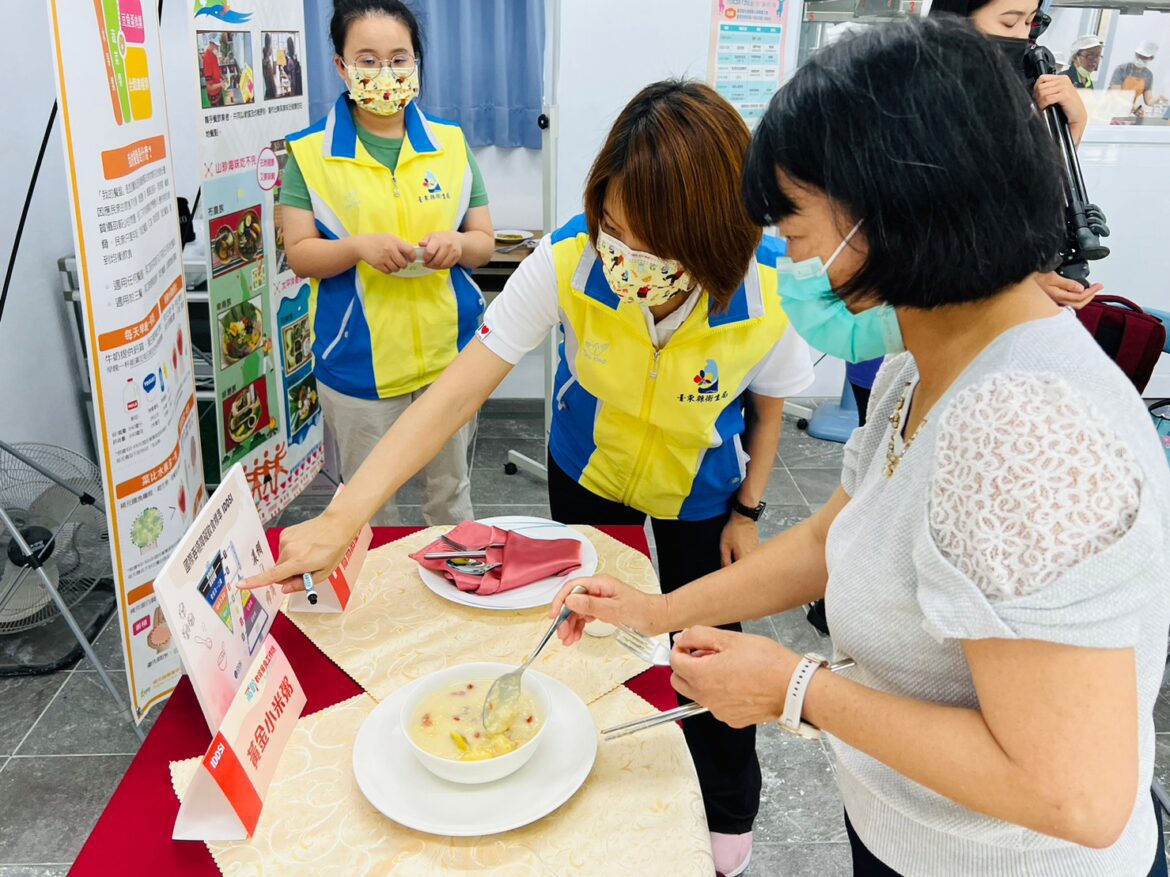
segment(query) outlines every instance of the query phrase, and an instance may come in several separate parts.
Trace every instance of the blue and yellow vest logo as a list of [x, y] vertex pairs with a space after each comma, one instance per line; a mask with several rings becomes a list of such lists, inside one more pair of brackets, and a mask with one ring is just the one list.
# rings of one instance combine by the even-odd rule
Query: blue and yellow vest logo
[[425, 194], [419, 197], [419, 203], [437, 200], [450, 200], [450, 194], [444, 191], [433, 171], [427, 171], [422, 181], [422, 186]]
[[695, 393], [679, 393], [678, 401], [690, 403], [698, 402], [703, 403], [728, 399], [729, 393], [726, 391], [720, 391], [718, 366], [715, 360], [708, 359], [704, 367], [692, 378], [697, 387]]

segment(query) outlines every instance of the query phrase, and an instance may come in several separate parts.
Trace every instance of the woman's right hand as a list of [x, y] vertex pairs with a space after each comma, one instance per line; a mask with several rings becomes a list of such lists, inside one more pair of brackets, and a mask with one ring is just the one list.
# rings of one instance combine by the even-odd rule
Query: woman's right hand
[[382, 273], [393, 274], [414, 262], [416, 256], [415, 246], [390, 234], [364, 234], [354, 237], [359, 259]]
[[279, 562], [272, 568], [239, 584], [242, 589], [253, 589], [279, 584], [283, 593], [287, 594], [304, 589], [303, 578], [305, 573], [311, 574], [314, 583], [324, 582], [340, 564], [357, 530], [339, 521], [327, 511], [321, 515], [283, 530], [280, 536]]
[[[558, 629], [558, 634], [565, 645], [571, 645], [580, 640], [587, 623], [597, 620], [612, 624], [623, 624], [649, 636], [666, 632], [666, 598], [662, 595], [646, 594], [608, 575], [569, 580], [553, 601], [549, 615], [554, 618], [566, 604], [573, 613]], [[571, 593], [576, 587], [585, 587], [585, 593]]]

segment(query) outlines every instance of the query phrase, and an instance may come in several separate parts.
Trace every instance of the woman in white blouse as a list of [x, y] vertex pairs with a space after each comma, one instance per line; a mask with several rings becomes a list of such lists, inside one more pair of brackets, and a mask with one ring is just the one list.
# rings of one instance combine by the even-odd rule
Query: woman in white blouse
[[[1059, 309], [1029, 277], [1047, 266], [1061, 239], [1059, 177], [1049, 136], [989, 42], [955, 20], [891, 24], [844, 40], [815, 55], [777, 95], [754, 138], [743, 187], [750, 211], [760, 224], [778, 223], [795, 261], [780, 288], [789, 316], [811, 345], [835, 353], [882, 343], [891, 354], [874, 387], [868, 424], [847, 445], [841, 488], [822, 510], [749, 556], [664, 597], [645, 596], [610, 578], [588, 580], [589, 594], [566, 598], [575, 614], [561, 635], [573, 643], [589, 618], [624, 622], [648, 633], [688, 628], [674, 640], [673, 685], [733, 726], [776, 721], [800, 733], [820, 729], [832, 743], [857, 875], [1165, 875], [1160, 825], [1150, 793], [1154, 756], [1153, 711], [1165, 663], [1170, 597], [1165, 581], [1170, 533], [1170, 472], [1139, 397], [1069, 311]], [[836, 673], [765, 638], [701, 627], [760, 617], [806, 604], [825, 595], [836, 659], [852, 658], [857, 666]]]

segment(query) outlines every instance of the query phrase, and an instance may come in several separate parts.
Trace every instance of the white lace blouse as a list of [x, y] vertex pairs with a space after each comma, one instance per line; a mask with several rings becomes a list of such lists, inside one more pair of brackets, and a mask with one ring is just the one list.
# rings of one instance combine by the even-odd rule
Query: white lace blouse
[[[870, 687], [933, 702], [976, 708], [979, 702], [960, 643], [968, 639], [1021, 638], [1100, 648], [1134, 648], [1138, 666], [1141, 785], [1130, 824], [1116, 845], [1095, 851], [967, 810], [831, 737], [842, 795], [854, 826], [867, 847], [903, 875], [1145, 875], [1153, 860], [1157, 832], [1149, 796], [1154, 746], [1152, 711], [1163, 673], [1169, 622], [1170, 468], [1143, 405], [1124, 375], [1108, 360], [1070, 312], [1009, 330], [979, 356], [930, 412], [907, 448], [892, 432], [891, 417], [918, 380], [913, 358], [906, 354], [888, 361], [875, 381], [867, 424], [847, 444], [842, 486], [853, 498], [829, 532], [827, 610], [836, 652], [859, 662], [849, 676]], [[905, 449], [891, 476], [887, 462]]]

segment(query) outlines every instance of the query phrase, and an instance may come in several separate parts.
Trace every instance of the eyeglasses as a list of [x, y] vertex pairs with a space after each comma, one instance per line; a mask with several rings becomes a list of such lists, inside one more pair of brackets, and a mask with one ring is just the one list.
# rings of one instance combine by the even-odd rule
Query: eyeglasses
[[376, 73], [382, 69], [388, 68], [397, 74], [404, 74], [408, 75], [416, 69], [417, 62], [415, 57], [404, 52], [396, 54], [388, 59], [381, 59], [370, 53], [362, 53], [356, 56], [353, 60], [346, 63], [355, 67], [361, 72]]

